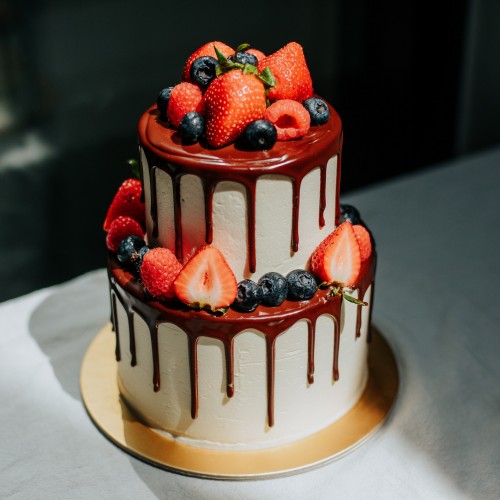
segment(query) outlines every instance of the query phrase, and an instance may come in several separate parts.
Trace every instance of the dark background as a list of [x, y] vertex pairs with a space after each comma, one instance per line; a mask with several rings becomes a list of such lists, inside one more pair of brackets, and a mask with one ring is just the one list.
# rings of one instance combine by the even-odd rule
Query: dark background
[[298, 1], [274, 2], [255, 0], [246, 4], [197, 2], [90, 0], [0, 0], [0, 301], [104, 266], [106, 255], [102, 222], [108, 205], [119, 183], [129, 175], [126, 159], [137, 156], [136, 126], [139, 115], [154, 102], [159, 89], [178, 82], [185, 59], [201, 44], [218, 39], [233, 46], [245, 41], [270, 54], [292, 39], [303, 45], [317, 93], [328, 99], [342, 116], [345, 134], [342, 180], [342, 193], [499, 144], [500, 135], [500, 2], [493, 0], [460, 0], [453, 2]]

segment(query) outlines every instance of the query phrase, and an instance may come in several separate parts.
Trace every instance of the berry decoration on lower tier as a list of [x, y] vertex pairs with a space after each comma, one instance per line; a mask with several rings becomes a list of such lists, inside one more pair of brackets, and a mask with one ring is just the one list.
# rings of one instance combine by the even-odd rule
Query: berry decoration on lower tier
[[216, 313], [222, 313], [232, 304], [237, 294], [237, 283], [234, 275], [221, 252], [213, 246], [204, 246], [185, 264], [174, 282], [175, 293], [180, 300], [192, 308], [206, 310]]
[[141, 183], [138, 179], [129, 178], [122, 183], [116, 193], [108, 210], [103, 226], [105, 231], [109, 231], [112, 223], [118, 216], [127, 216], [132, 218], [138, 222], [143, 227], [145, 227], [145, 208], [144, 204], [141, 200], [142, 194], [142, 187]]
[[144, 232], [140, 224], [132, 218], [128, 216], [119, 216], [113, 220], [106, 237], [106, 243], [109, 250], [116, 253], [118, 250], [120, 243], [127, 237], [133, 235], [143, 238]]
[[262, 288], [255, 282], [249, 279], [245, 279], [238, 283], [237, 288], [237, 295], [232, 305], [232, 307], [236, 310], [244, 312], [251, 312], [255, 310], [262, 301], [263, 293]]
[[259, 279], [258, 284], [263, 293], [262, 298], [262, 304], [268, 306], [272, 307], [281, 305], [287, 297], [288, 291], [288, 283], [286, 278], [277, 272], [270, 272], [265, 274]]
[[305, 270], [292, 270], [286, 277], [288, 284], [288, 293], [287, 298], [290, 300], [310, 300], [315, 294], [318, 288], [314, 276]]
[[118, 247], [117, 254], [117, 259], [121, 264], [128, 265], [132, 263], [133, 256], [139, 252], [141, 248], [145, 246], [145, 242], [143, 238], [135, 235], [130, 235], [121, 241]]
[[148, 251], [144, 255], [140, 269], [141, 278], [145, 288], [152, 297], [163, 300], [169, 300], [175, 298], [174, 281], [182, 268], [182, 266], [173, 253], [169, 250], [165, 248], [155, 248]]

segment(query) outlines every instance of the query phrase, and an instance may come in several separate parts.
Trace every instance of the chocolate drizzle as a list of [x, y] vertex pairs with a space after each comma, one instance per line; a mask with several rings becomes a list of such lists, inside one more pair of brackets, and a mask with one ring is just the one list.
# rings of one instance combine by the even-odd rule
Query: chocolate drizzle
[[175, 238], [175, 252], [178, 259], [183, 260], [183, 244], [181, 206], [181, 180], [184, 175], [191, 174], [196, 176], [201, 180], [205, 201], [205, 240], [208, 245], [213, 241], [213, 198], [217, 185], [224, 181], [232, 182], [242, 185], [245, 189], [247, 201], [247, 218], [248, 260], [250, 273], [255, 273], [257, 260], [256, 249], [256, 189], [258, 180], [263, 176], [272, 174], [290, 178], [292, 185], [292, 217], [291, 248], [294, 253], [299, 250], [299, 216], [301, 183], [305, 176], [315, 168], [320, 170], [319, 208], [318, 219], [319, 228], [325, 226], [324, 212], [326, 207], [326, 170], [328, 161], [337, 155], [337, 177], [335, 198], [336, 202], [335, 213], [338, 218], [339, 210], [340, 168], [340, 155], [342, 143], [341, 121], [336, 112], [331, 108], [331, 118], [326, 125], [312, 127], [305, 139], [299, 141], [277, 142], [271, 151], [257, 152], [242, 151], [232, 145], [216, 150], [209, 150], [199, 145], [183, 146], [176, 132], [165, 126], [158, 118], [156, 108], [152, 107], [142, 117], [139, 123], [139, 139], [148, 164], [141, 167], [149, 169], [151, 201], [151, 216], [153, 223], [150, 235], [154, 241], [158, 236], [158, 208], [156, 178], [157, 170], [161, 169], [171, 177], [173, 189]]
[[[314, 383], [314, 350], [317, 319], [324, 314], [333, 318], [334, 326], [333, 370], [332, 377], [335, 381], [339, 379], [338, 365], [342, 300], [342, 295], [330, 296], [330, 290], [319, 290], [313, 299], [299, 302], [285, 301], [281, 306], [272, 308], [260, 306], [255, 313], [240, 313], [230, 309], [223, 317], [218, 317], [203, 311], [196, 311], [174, 304], [170, 307], [155, 301], [148, 302], [141, 285], [133, 276], [119, 266], [118, 262], [110, 257], [109, 264], [111, 293], [113, 307], [114, 327], [117, 338], [117, 361], [120, 357], [116, 302], [116, 297], [125, 309], [130, 335], [135, 336], [133, 325], [135, 313], [142, 318], [148, 328], [151, 340], [153, 367], [152, 387], [154, 391], [160, 390], [159, 327], [162, 323], [170, 323], [175, 325], [187, 335], [188, 339], [190, 380], [191, 390], [191, 417], [196, 418], [198, 411], [198, 373], [197, 346], [199, 338], [203, 336], [217, 339], [224, 345], [226, 380], [226, 395], [231, 398], [234, 394], [234, 339], [240, 333], [249, 329], [255, 329], [264, 334], [266, 341], [268, 426], [274, 426], [275, 354], [275, 347], [277, 338], [299, 320], [306, 319], [308, 331], [308, 356], [306, 377], [309, 384]], [[136, 359], [135, 342], [129, 343], [131, 358]]]

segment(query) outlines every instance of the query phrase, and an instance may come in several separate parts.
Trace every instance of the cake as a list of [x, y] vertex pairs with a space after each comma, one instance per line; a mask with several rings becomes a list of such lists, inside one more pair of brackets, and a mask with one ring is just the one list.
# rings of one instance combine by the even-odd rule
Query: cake
[[[117, 381], [121, 397], [140, 422], [174, 439], [200, 447], [245, 450], [280, 446], [297, 441], [333, 424], [359, 400], [367, 383], [370, 321], [375, 265], [371, 236], [353, 207], [341, 207], [339, 199], [342, 138], [342, 122], [334, 109], [314, 93], [301, 46], [293, 42], [268, 57], [244, 45], [234, 50], [218, 41], [202, 46], [187, 61], [180, 83], [161, 92], [157, 102], [141, 116], [138, 127], [140, 180], [127, 179], [118, 190], [106, 217], [112, 328], [116, 336]], [[288, 65], [296, 75], [291, 83], [284, 80]], [[198, 76], [191, 67], [203, 64]], [[316, 109], [308, 108], [305, 101], [316, 103]], [[243, 81], [245, 92], [234, 90]], [[238, 116], [229, 120], [227, 109]], [[307, 128], [301, 122], [305, 109]]]

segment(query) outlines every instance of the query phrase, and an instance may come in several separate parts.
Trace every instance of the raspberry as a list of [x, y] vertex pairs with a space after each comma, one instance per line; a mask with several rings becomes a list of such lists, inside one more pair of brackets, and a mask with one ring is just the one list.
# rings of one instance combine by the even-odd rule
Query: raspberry
[[168, 120], [173, 127], [179, 128], [182, 119], [186, 113], [193, 111], [200, 113], [202, 110], [202, 92], [198, 86], [188, 82], [182, 82], [174, 87], [171, 92], [167, 110], [167, 116]]
[[122, 240], [129, 236], [134, 235], [142, 238], [144, 234], [142, 227], [136, 220], [128, 216], [118, 216], [111, 224], [106, 239], [106, 244], [108, 249], [116, 253]]
[[299, 102], [289, 99], [283, 99], [275, 102], [268, 107], [265, 113], [264, 118], [276, 126], [278, 140], [283, 141], [291, 139], [297, 139], [305, 135], [308, 131], [310, 127], [310, 116], [306, 109]]
[[173, 253], [173, 252], [165, 248], [153, 248], [144, 255], [140, 271], [142, 281], [148, 293], [153, 297], [164, 300], [174, 299], [175, 295], [173, 284], [175, 279], [181, 270], [182, 266]]

